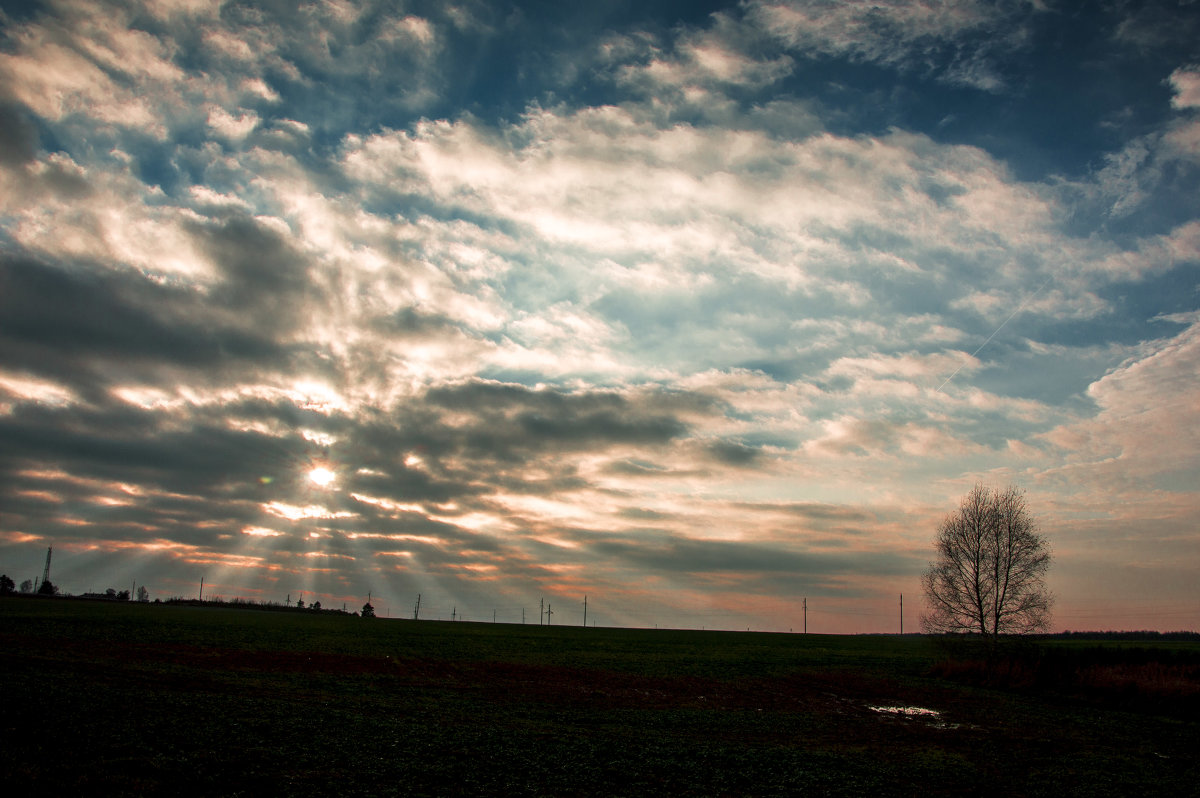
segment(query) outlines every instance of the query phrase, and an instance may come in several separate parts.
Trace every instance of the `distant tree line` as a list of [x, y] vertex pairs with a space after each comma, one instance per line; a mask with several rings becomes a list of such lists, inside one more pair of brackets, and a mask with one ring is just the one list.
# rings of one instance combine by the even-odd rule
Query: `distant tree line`
[[1200, 632], [1188, 631], [1180, 631], [1162, 632], [1146, 630], [1140, 631], [1067, 631], [1046, 637], [1060, 639], [1127, 641], [1200, 641]]
[[[21, 582], [19, 588], [7, 574], [1, 574], [0, 579], [0, 595], [11, 595], [16, 593], [55, 596], [62, 595], [58, 586], [48, 579], [40, 582], [35, 591], [33, 580], [27, 579]], [[65, 596], [78, 598], [129, 601], [131, 597], [131, 590], [125, 590], [118, 591], [114, 588], [108, 588], [102, 593], [89, 592], [78, 596]], [[151, 599], [149, 591], [144, 585], [136, 589], [136, 600], [140, 602], [147, 602]]]
[[[1092, 640], [1100, 641], [1127, 642], [1183, 641], [1200, 642], [1200, 632], [1182, 630], [1163, 632], [1151, 630], [1117, 631], [1069, 631], [1034, 634], [1025, 636], [1029, 641], [1050, 640], [1077, 640], [1081, 641]], [[965, 640], [984, 639], [977, 633], [968, 632], [955, 635], [945, 635], [944, 638], [957, 637]]]
[[130, 601], [130, 590], [124, 590], [118, 591], [113, 588], [108, 588], [102, 593], [89, 592], [81, 595], [80, 598], [93, 599], [99, 599], [121, 601]]
[[11, 595], [19, 591], [22, 594], [32, 594], [36, 592], [39, 595], [59, 595], [60, 591], [50, 580], [45, 580], [35, 589], [33, 580], [26, 579], [22, 581], [18, 589], [13, 580], [6, 574], [1, 574], [0, 579], [0, 595]]
[[[131, 598], [131, 590], [117, 590], [111, 587], [106, 589], [103, 593], [90, 592], [82, 594], [79, 598], [119, 601], [129, 601]], [[150, 592], [144, 585], [138, 587], [134, 594], [137, 602], [146, 603], [150, 601]]]
[[[153, 603], [195, 606], [215, 606], [235, 608], [359, 616], [358, 612], [348, 611], [344, 608], [326, 608], [318, 601], [307, 604], [301, 599], [293, 603], [254, 600], [242, 598], [225, 599], [220, 596], [212, 596], [202, 599], [190, 599], [175, 595], [165, 600], [155, 599]], [[61, 596], [59, 588], [47, 579], [35, 589], [33, 580], [25, 580], [19, 586], [6, 574], [0, 574], [0, 597], [18, 594]], [[109, 588], [102, 592], [89, 592], [79, 595], [64, 595], [65, 598], [127, 602], [136, 596], [136, 602], [150, 603], [150, 591], [143, 585], [134, 592]], [[363, 607], [363, 617], [374, 617], [374, 609], [369, 602]]]
[[174, 605], [197, 606], [216, 606], [228, 608], [265, 610], [272, 611], [315, 613], [357, 616], [358, 612], [352, 612], [339, 608], [324, 608], [319, 601], [307, 605], [301, 600], [294, 604], [270, 601], [259, 601], [237, 597], [230, 599], [225, 599], [219, 596], [213, 596], [202, 599], [185, 598], [180, 596], [176, 596], [167, 599], [164, 603]]

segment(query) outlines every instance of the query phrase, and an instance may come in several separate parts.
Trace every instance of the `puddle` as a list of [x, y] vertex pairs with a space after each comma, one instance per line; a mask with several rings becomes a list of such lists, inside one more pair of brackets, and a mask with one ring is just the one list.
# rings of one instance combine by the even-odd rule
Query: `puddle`
[[932, 719], [940, 719], [941, 713], [937, 711], [921, 707], [913, 706], [869, 706], [868, 708], [875, 712], [906, 717], [920, 717]]
[[918, 719], [928, 722], [933, 728], [944, 729], [957, 729], [962, 728], [961, 724], [943, 722], [939, 711], [917, 706], [900, 706], [868, 705], [868, 709], [874, 712], [886, 715], [903, 718], [907, 720]]

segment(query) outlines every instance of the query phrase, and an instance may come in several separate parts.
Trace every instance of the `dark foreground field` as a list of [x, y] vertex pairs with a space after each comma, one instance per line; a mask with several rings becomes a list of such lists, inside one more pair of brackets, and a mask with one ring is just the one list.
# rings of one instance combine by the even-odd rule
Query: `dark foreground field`
[[[620, 630], [406, 621], [249, 610], [0, 598], [0, 781], [9, 795], [387, 795], [1200, 795], [1193, 649], [1181, 644], [1135, 672], [1166, 674], [1147, 693], [1113, 666], [1104, 671], [1113, 684], [991, 686], [969, 666], [943, 662], [946, 654], [921, 638], [809, 636], [719, 632]], [[928, 708], [941, 715], [876, 711], [879, 706]]]

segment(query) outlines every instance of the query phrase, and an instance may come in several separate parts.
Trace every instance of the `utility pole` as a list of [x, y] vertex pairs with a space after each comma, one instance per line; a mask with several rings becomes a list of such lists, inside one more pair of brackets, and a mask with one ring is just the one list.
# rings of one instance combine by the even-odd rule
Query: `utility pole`
[[496, 611], [494, 608], [493, 615], [493, 623], [496, 623]]
[[901, 637], [904, 633], [904, 622], [903, 599], [903, 595], [901, 592], [900, 597], [900, 631]]
[[522, 606], [522, 624], [524, 625], [526, 621], [525, 610], [524, 606], [523, 608]]
[[421, 597], [421, 594], [418, 594], [415, 605], [413, 617], [415, 621], [419, 619], [419, 613]]
[[551, 624], [551, 616], [553, 613], [551, 604], [547, 603], [546, 608], [546, 624], [549, 625]]
[[457, 616], [456, 605], [455, 605], [452, 610], [452, 621], [453, 621], [457, 620]]
[[586, 629], [587, 623], [587, 596], [585, 595], [583, 606], [583, 625]]
[[803, 600], [803, 631], [805, 635], [807, 632], [807, 601], [806, 596]]
[[47, 552], [43, 576], [41, 580], [43, 584], [49, 581], [49, 577], [52, 552], [52, 546], [47, 548]]
[[202, 576], [200, 587], [199, 600], [202, 601], [203, 597], [204, 577]]
[[545, 607], [544, 598], [541, 598], [539, 604], [539, 625], [542, 625], [543, 621], [543, 617], [545, 612]]

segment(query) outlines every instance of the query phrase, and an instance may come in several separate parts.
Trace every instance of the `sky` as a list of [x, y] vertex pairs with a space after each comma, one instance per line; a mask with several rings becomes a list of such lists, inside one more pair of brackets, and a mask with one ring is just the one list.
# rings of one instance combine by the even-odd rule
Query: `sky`
[[1019, 487], [1053, 551], [1054, 630], [1200, 628], [1200, 5], [1193, 2], [781, 2], [263, 2], [65, 0], [4, 4], [0, 25], [0, 569], [18, 582], [39, 577], [52, 545], [51, 581], [70, 594], [144, 584], [155, 598], [212, 596], [359, 608], [369, 595], [381, 616], [436, 618], [537, 623], [542, 601], [560, 624], [588, 624], [848, 633], [900, 631], [916, 631], [936, 526], [975, 484]]

